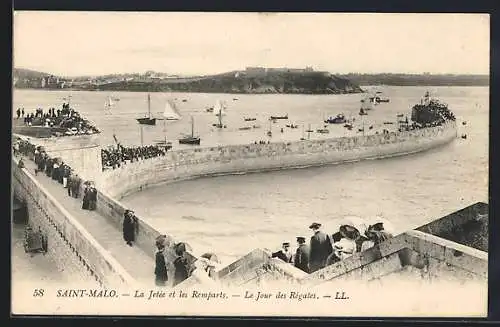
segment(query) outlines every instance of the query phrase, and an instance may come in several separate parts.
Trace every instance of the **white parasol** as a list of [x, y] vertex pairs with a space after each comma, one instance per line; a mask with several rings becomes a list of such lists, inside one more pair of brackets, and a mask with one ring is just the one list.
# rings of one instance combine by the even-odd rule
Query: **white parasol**
[[373, 225], [378, 223], [382, 223], [385, 231], [393, 235], [394, 235], [395, 231], [396, 231], [393, 224], [388, 220], [380, 216], [376, 216], [369, 219], [369, 225]]
[[344, 217], [340, 222], [339, 227], [343, 225], [347, 225], [352, 227], [356, 229], [361, 233], [359, 234], [364, 234], [365, 230], [368, 228], [369, 224], [364, 220], [356, 216], [347, 216], [349, 217]]

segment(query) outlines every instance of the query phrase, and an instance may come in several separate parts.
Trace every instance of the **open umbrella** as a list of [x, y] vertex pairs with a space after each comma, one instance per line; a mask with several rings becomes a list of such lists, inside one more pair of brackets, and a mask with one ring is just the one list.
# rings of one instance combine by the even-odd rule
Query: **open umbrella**
[[212, 253], [204, 253], [204, 254], [200, 256], [200, 258], [204, 258], [208, 260], [216, 263], [220, 263], [220, 261], [216, 255]]
[[349, 226], [355, 229], [361, 234], [363, 234], [368, 227], [369, 225], [366, 221], [358, 217], [354, 216], [349, 216], [343, 218], [340, 223], [340, 226], [345, 225]]
[[385, 231], [393, 235], [394, 235], [395, 231], [394, 225], [389, 221], [386, 219], [379, 216], [375, 216], [375, 217], [370, 218], [369, 225], [373, 226], [376, 225], [382, 225], [384, 231]]

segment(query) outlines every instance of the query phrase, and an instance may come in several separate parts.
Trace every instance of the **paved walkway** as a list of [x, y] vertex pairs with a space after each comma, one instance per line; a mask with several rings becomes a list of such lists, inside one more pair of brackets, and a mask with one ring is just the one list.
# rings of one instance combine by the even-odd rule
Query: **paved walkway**
[[[122, 232], [109, 222], [108, 219], [96, 211], [90, 211], [81, 209], [82, 203], [82, 197], [76, 199], [67, 195], [67, 190], [62, 185], [48, 177], [43, 172], [34, 177], [40, 182], [61, 205], [94, 237], [96, 241], [114, 257], [128, 272], [133, 277], [141, 284], [154, 286], [154, 261], [153, 254], [149, 255], [138, 247], [134, 246], [130, 247], [123, 241]], [[36, 164], [27, 157], [23, 157], [26, 168], [34, 175]]]

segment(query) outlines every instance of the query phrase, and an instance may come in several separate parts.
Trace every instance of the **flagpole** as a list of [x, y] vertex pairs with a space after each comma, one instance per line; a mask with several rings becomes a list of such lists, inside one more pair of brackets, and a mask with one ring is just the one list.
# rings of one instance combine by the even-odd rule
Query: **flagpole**
[[141, 146], [143, 146], [143, 126], [142, 124], [138, 124], [140, 125], [140, 134], [141, 142]]

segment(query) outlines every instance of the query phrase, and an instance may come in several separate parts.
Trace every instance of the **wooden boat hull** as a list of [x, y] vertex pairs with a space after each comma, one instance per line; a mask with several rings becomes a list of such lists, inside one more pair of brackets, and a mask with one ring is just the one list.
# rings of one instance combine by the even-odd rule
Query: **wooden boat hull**
[[199, 145], [200, 145], [201, 139], [198, 137], [191, 137], [189, 138], [179, 139], [179, 144]]
[[144, 125], [156, 125], [156, 118], [137, 118], [138, 123]]

